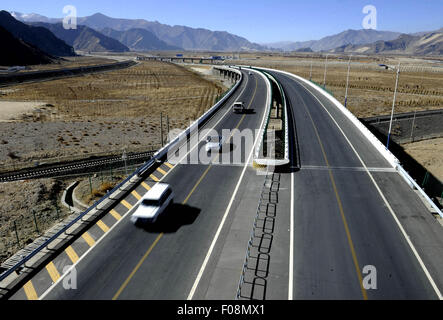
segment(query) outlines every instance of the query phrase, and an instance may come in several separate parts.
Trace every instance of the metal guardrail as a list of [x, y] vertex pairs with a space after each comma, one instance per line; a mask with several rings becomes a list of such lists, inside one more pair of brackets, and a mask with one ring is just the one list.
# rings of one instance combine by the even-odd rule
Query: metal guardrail
[[[257, 206], [256, 213], [256, 214], [254, 218], [253, 228], [252, 228], [248, 242], [243, 265], [241, 274], [237, 288], [236, 296], [235, 298], [236, 300], [240, 299], [241, 295], [241, 289], [244, 282], [245, 275], [248, 264], [249, 261], [251, 248], [253, 244], [253, 240], [255, 236], [255, 231], [257, 224], [256, 222], [258, 218], [260, 210], [261, 202], [260, 200]], [[266, 183], [266, 179], [265, 179], [262, 186], [261, 193], [264, 191]], [[267, 177], [269, 173], [267, 168], [266, 174], [266, 178]]]
[[284, 113], [284, 119], [285, 139], [285, 148], [284, 159], [288, 164], [290, 160], [289, 157], [289, 134], [288, 129], [289, 131], [288, 120], [288, 115], [287, 104], [286, 95], [280, 83], [273, 76], [269, 74], [269, 75], [277, 85], [279, 89], [280, 94], [282, 98], [283, 107]]
[[[431, 110], [412, 112], [398, 113], [393, 115], [393, 121], [398, 120], [404, 120], [408, 119], [426, 117], [436, 115], [443, 114], [443, 109], [439, 109], [437, 110]], [[367, 124], [370, 124], [386, 122], [390, 121], [390, 115], [386, 115], [382, 116], [376, 116], [364, 118], [360, 118], [360, 120]]]
[[[265, 295], [270, 262], [271, 259], [270, 254], [273, 239], [278, 199], [278, 193], [280, 189], [280, 174], [276, 177], [276, 173], [269, 170], [268, 166], [265, 177], [261, 190], [259, 202], [256, 211], [256, 213], [248, 242], [244, 261], [235, 299], [257, 299], [254, 295], [257, 286], [262, 287], [263, 291], [262, 299], [265, 300]], [[242, 295], [242, 291], [244, 284], [251, 285], [249, 296]], [[254, 274], [252, 282], [245, 281], [245, 276], [248, 271]], [[251, 260], [255, 266], [252, 268], [248, 266]], [[255, 252], [255, 256], [251, 254], [251, 248]], [[254, 239], [258, 241], [258, 245], [254, 243]], [[261, 268], [264, 264], [266, 268]]]
[[441, 210], [438, 207], [426, 193], [417, 183], [399, 163], [396, 168], [398, 172], [408, 184], [412, 189], [415, 189], [419, 191], [419, 192], [426, 200], [441, 218], [443, 218], [443, 214]]
[[144, 176], [155, 163], [163, 158], [169, 150], [175, 146], [185, 136], [191, 134], [192, 129], [208, 121], [225, 101], [233, 94], [242, 81], [243, 77], [240, 71], [229, 68], [227, 68], [241, 74], [240, 78], [234, 87], [219, 101], [199, 118], [189, 127], [185, 130], [177, 137], [154, 154], [152, 158], [125, 179], [115, 187], [106, 195], [97, 201], [90, 207], [69, 223], [48, 239], [42, 244], [18, 262], [12, 267], [0, 274], [0, 283], [16, 270], [23, 266], [28, 261], [76, 223], [100, 204], [109, 198], [113, 193], [117, 191], [128, 182], [135, 177], [139, 178]]
[[263, 73], [268, 79], [276, 84], [279, 89], [280, 94], [282, 98], [283, 107], [284, 111], [284, 128], [285, 132], [284, 134], [285, 140], [284, 145], [285, 143], [284, 159], [263, 159], [259, 158], [262, 146], [267, 130], [270, 118], [270, 114], [272, 105], [272, 96], [273, 98], [272, 85], [271, 88], [271, 93], [268, 114], [266, 123], [259, 143], [256, 148], [254, 156], [254, 161], [257, 165], [262, 166], [272, 165], [273, 166], [279, 166], [288, 164], [290, 162], [289, 155], [289, 139], [288, 128], [289, 130], [286, 96], [283, 89], [278, 81], [270, 74], [264, 71], [260, 68], [252, 68], [252, 69]]

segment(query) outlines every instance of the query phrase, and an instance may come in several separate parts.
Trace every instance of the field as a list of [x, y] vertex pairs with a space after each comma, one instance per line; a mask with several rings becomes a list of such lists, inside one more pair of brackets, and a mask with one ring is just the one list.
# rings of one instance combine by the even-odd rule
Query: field
[[165, 138], [167, 129], [183, 129], [208, 109], [226, 88], [218, 83], [204, 79], [196, 73], [177, 65], [153, 61], [147, 61], [127, 69], [64, 79], [11, 86], [1, 90], [0, 107], [2, 102], [9, 101], [43, 102], [42, 106], [29, 112], [19, 113], [6, 121], [0, 122], [0, 162], [3, 168], [19, 167], [41, 161], [57, 160], [94, 154], [106, 154], [155, 149], [160, 145], [160, 117], [163, 116], [163, 129]]
[[[380, 64], [387, 64], [395, 67], [401, 61], [400, 74], [395, 109], [395, 113], [443, 108], [443, 63], [432, 63], [428, 61], [402, 57], [393, 57], [375, 56], [373, 57], [353, 57], [350, 70], [347, 107], [358, 117], [365, 117], [390, 114], [392, 105], [395, 82], [395, 71], [387, 70], [378, 66]], [[314, 55], [284, 56], [280, 55], [249, 55], [241, 55], [241, 60], [226, 61], [227, 65], [232, 63], [268, 67], [290, 72], [312, 80], [323, 86], [324, 81], [326, 56]], [[332, 93], [340, 102], [344, 103], [348, 63], [348, 56], [329, 56], [326, 68], [326, 89]]]

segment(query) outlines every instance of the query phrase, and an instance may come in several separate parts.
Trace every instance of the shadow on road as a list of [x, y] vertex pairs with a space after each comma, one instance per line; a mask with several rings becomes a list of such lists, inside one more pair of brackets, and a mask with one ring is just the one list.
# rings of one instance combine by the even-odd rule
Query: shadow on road
[[141, 228], [147, 232], [154, 233], [173, 233], [177, 232], [179, 228], [185, 225], [189, 225], [193, 223], [199, 215], [201, 210], [197, 208], [177, 203], [173, 203], [160, 215], [155, 223], [137, 223], [137, 227]]
[[245, 114], [255, 114], [256, 112], [254, 108], [249, 108], [251, 109], [246, 109], [242, 112]]

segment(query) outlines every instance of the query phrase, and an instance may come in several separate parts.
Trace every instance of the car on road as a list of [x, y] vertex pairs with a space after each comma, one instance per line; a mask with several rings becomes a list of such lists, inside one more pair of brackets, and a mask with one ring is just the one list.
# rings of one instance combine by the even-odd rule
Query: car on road
[[171, 204], [173, 203], [174, 194], [169, 184], [162, 183], [158, 183], [152, 187], [142, 198], [139, 206], [136, 210], [132, 215], [130, 219], [134, 223], [154, 223], [162, 212]]
[[215, 151], [220, 152], [222, 147], [223, 141], [223, 137], [221, 136], [215, 135], [211, 135], [206, 137], [206, 142], [205, 149], [207, 153], [209, 153], [214, 150]]
[[245, 110], [244, 103], [239, 101], [235, 102], [232, 106], [232, 109], [234, 113], [243, 113]]

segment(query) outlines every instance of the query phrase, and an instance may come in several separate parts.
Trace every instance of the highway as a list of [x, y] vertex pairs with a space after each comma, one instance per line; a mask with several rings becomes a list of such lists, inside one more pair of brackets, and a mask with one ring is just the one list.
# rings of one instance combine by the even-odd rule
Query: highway
[[[121, 217], [113, 226], [108, 218], [101, 219], [110, 229], [100, 241], [79, 259], [72, 257], [71, 249], [55, 258], [51, 267], [41, 270], [32, 280], [31, 296], [26, 288], [17, 292], [12, 299], [25, 299], [33, 296], [42, 299], [185, 299], [192, 293], [205, 292], [211, 281], [199, 275], [201, 269], [218, 229], [226, 222], [226, 226], [232, 223], [228, 208], [236, 209], [240, 201], [233, 201], [234, 193], [241, 199], [247, 198], [246, 190], [237, 188], [240, 180], [247, 184], [249, 180], [253, 181], [252, 185], [261, 185], [254, 180], [262, 180], [251, 166], [252, 146], [242, 143], [242, 147], [249, 148], [243, 152], [241, 163], [221, 164], [168, 164], [171, 168], [160, 180], [171, 185], [175, 194], [174, 205], [152, 226], [138, 227], [129, 222], [130, 214], [120, 205], [115, 209]], [[214, 128], [219, 134], [224, 129], [233, 129], [258, 128], [262, 125], [267, 98], [267, 87], [264, 78], [257, 73], [250, 75], [243, 71], [245, 80], [237, 91], [203, 128]], [[77, 275], [77, 290], [64, 290], [62, 278], [54, 277], [54, 267], [61, 275], [63, 267], [74, 262]], [[129, 208], [137, 207], [137, 198], [159, 179], [152, 176], [145, 181], [145, 187], [139, 186], [136, 190], [135, 198], [132, 193], [126, 200]], [[233, 114], [229, 107], [235, 100], [241, 100], [250, 111], [243, 114]], [[204, 138], [188, 157], [204, 147]], [[84, 243], [70, 245], [76, 251], [82, 251], [81, 247]], [[52, 287], [47, 286], [50, 279], [59, 281]], [[238, 282], [239, 271], [235, 269], [234, 284]], [[233, 138], [225, 135], [225, 143], [229, 145]], [[88, 235], [95, 239], [96, 231], [92, 229]], [[257, 199], [253, 198], [252, 213], [254, 213]], [[229, 293], [231, 298], [235, 297], [235, 289]], [[245, 247], [242, 243], [242, 254]], [[164, 171], [169, 169], [163, 165]], [[245, 222], [249, 230], [250, 224]], [[220, 239], [227, 235], [221, 234]]]
[[[441, 227], [418, 196], [367, 139], [331, 101], [301, 80], [277, 71], [269, 71], [283, 86], [288, 101], [291, 167], [271, 176], [278, 186], [268, 264], [262, 293], [264, 299], [440, 299], [443, 286], [443, 238]], [[243, 149], [241, 160], [228, 163], [183, 163], [165, 162], [109, 214], [105, 216], [32, 278], [11, 299], [235, 299], [246, 250], [265, 179], [251, 166], [253, 146], [243, 143], [222, 151], [229, 154], [237, 148]], [[267, 101], [267, 83], [259, 73], [242, 71], [244, 79], [237, 91], [202, 129], [214, 128], [219, 134], [224, 129], [258, 129], [262, 125]], [[170, 184], [175, 194], [174, 204], [155, 224], [142, 227], [133, 226], [129, 219], [141, 196], [159, 180]], [[62, 270], [68, 265], [75, 266], [76, 289], [66, 289]], [[249, 109], [245, 114], [235, 114], [228, 108], [236, 100], [242, 100]], [[189, 160], [205, 145], [203, 139], [183, 158]], [[239, 297], [244, 299], [249, 293], [245, 283]], [[225, 145], [230, 145], [234, 138], [224, 133]]]
[[[283, 178], [292, 179], [293, 215], [293, 245], [291, 249], [293, 256], [292, 280], [287, 293], [294, 299], [438, 299], [434, 285], [442, 289], [441, 256], [443, 241], [441, 227], [428, 211], [419, 198], [351, 122], [327, 99], [309, 86], [294, 78], [278, 72], [272, 72], [285, 90], [294, 122], [300, 158], [300, 170]], [[375, 266], [376, 278], [375, 288], [365, 288], [363, 278], [370, 273], [364, 266]], [[406, 239], [406, 234], [412, 238], [413, 249]]]

